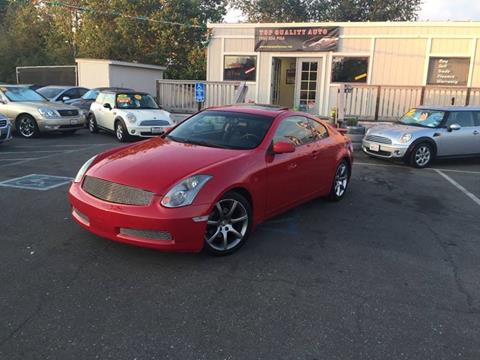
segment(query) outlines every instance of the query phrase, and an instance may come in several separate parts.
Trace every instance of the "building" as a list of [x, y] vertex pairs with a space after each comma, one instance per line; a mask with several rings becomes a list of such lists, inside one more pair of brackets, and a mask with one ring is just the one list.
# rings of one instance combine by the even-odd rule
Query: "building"
[[79, 58], [75, 60], [77, 64], [78, 84], [80, 86], [89, 88], [102, 87], [123, 87], [132, 88], [136, 90], [145, 92], [156, 95], [156, 79], [163, 79], [163, 75], [166, 68], [162, 66], [143, 64], [111, 60], [91, 59], [85, 59]]
[[[248, 86], [247, 101], [276, 104], [291, 107], [321, 115], [329, 115], [332, 108], [338, 104], [338, 95], [341, 84], [353, 85], [356, 90], [355, 100], [371, 115], [383, 111], [381, 107], [388, 103], [387, 95], [402, 103], [397, 109], [387, 110], [394, 116], [410, 105], [426, 102], [426, 97], [434, 97], [442, 88], [450, 91], [441, 101], [445, 102], [468, 103], [470, 99], [470, 88], [480, 88], [480, 22], [368, 22], [358, 23], [209, 24], [211, 35], [207, 58], [207, 81], [246, 81]], [[456, 95], [451, 97], [453, 91]]]

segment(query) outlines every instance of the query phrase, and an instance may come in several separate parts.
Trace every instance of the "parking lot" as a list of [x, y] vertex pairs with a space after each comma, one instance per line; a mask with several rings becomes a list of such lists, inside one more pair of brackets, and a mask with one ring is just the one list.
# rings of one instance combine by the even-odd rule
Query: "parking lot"
[[[73, 223], [67, 199], [68, 179], [59, 180], [63, 185], [42, 191], [17, 187], [7, 187], [5, 181], [33, 174], [73, 178], [81, 165], [94, 154], [118, 145], [113, 136], [104, 134], [91, 135], [84, 129], [73, 136], [49, 135], [30, 140], [15, 138], [9, 143], [0, 145], [0, 235], [0, 359], [395, 359], [480, 359], [480, 159], [440, 161], [429, 169], [421, 170], [368, 158], [357, 152], [348, 196], [341, 202], [333, 204], [319, 198], [260, 226], [241, 250], [232, 256], [218, 258], [203, 254], [170, 254], [123, 245], [96, 237]], [[36, 177], [29, 185], [41, 187], [43, 179]]]

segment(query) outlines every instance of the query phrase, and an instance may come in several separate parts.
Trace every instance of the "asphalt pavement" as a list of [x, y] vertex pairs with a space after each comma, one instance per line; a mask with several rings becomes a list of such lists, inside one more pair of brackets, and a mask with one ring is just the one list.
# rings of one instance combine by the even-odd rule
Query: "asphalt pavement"
[[[43, 191], [2, 186], [6, 181], [34, 174], [73, 178], [82, 163], [98, 152], [119, 145], [112, 136], [105, 134], [91, 135], [86, 130], [72, 136], [50, 135], [30, 140], [16, 138], [0, 147], [0, 359], [344, 359], [480, 359], [480, 159], [440, 161], [424, 171], [356, 154], [353, 177], [346, 198], [340, 203], [331, 203], [318, 198], [260, 226], [241, 250], [232, 256], [218, 258], [205, 254], [170, 254], [114, 243], [86, 232], [71, 220], [66, 184]], [[42, 182], [38, 179], [30, 182], [34, 187]]]

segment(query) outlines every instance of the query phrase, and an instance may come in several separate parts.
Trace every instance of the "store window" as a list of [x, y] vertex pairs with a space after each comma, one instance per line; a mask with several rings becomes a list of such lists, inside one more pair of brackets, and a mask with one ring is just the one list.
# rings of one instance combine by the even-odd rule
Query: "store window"
[[427, 83], [430, 85], [465, 86], [467, 85], [470, 62], [470, 58], [446, 57], [431, 57], [429, 60], [428, 78]]
[[241, 81], [256, 81], [256, 56], [233, 56], [229, 55], [224, 57], [224, 80]]
[[348, 57], [334, 56], [332, 62], [332, 77], [331, 81], [335, 83], [366, 83], [368, 75], [368, 57]]

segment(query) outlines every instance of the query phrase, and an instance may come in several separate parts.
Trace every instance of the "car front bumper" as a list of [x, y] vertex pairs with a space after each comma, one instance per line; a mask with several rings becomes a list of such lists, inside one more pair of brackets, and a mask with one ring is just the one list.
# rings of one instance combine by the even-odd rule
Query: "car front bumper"
[[[391, 158], [398, 159], [404, 158], [408, 150], [409, 146], [408, 144], [401, 145], [399, 144], [385, 144], [369, 141], [364, 139], [362, 142], [362, 148], [363, 152], [369, 155], [380, 158], [389, 159]], [[371, 149], [376, 147], [378, 146], [378, 151]]]
[[[159, 136], [163, 134], [169, 129], [174, 126], [173, 125], [167, 126], [137, 126], [127, 125], [128, 131], [128, 132], [131, 136], [148, 137]], [[153, 128], [157, 129], [157, 131], [152, 131]]]
[[168, 209], [161, 206], [159, 197], [155, 196], [149, 206], [135, 206], [106, 202], [90, 195], [83, 190], [80, 183], [72, 183], [69, 192], [69, 200], [72, 207], [72, 217], [80, 225], [91, 232], [101, 237], [123, 243], [166, 251], [189, 252], [198, 252], [202, 250], [204, 242], [204, 236], [206, 228], [206, 217], [203, 221], [197, 222], [192, 218], [205, 217], [211, 212], [211, 205], [193, 205], [180, 208]]
[[81, 129], [85, 127], [85, 117], [80, 115], [79, 116], [69, 117], [65, 117], [53, 119], [37, 118], [37, 122], [40, 132], [56, 131], [60, 131], [77, 130]]
[[0, 143], [8, 141], [12, 139], [12, 128], [9, 122], [7, 120], [7, 126], [3, 127], [0, 127]]

